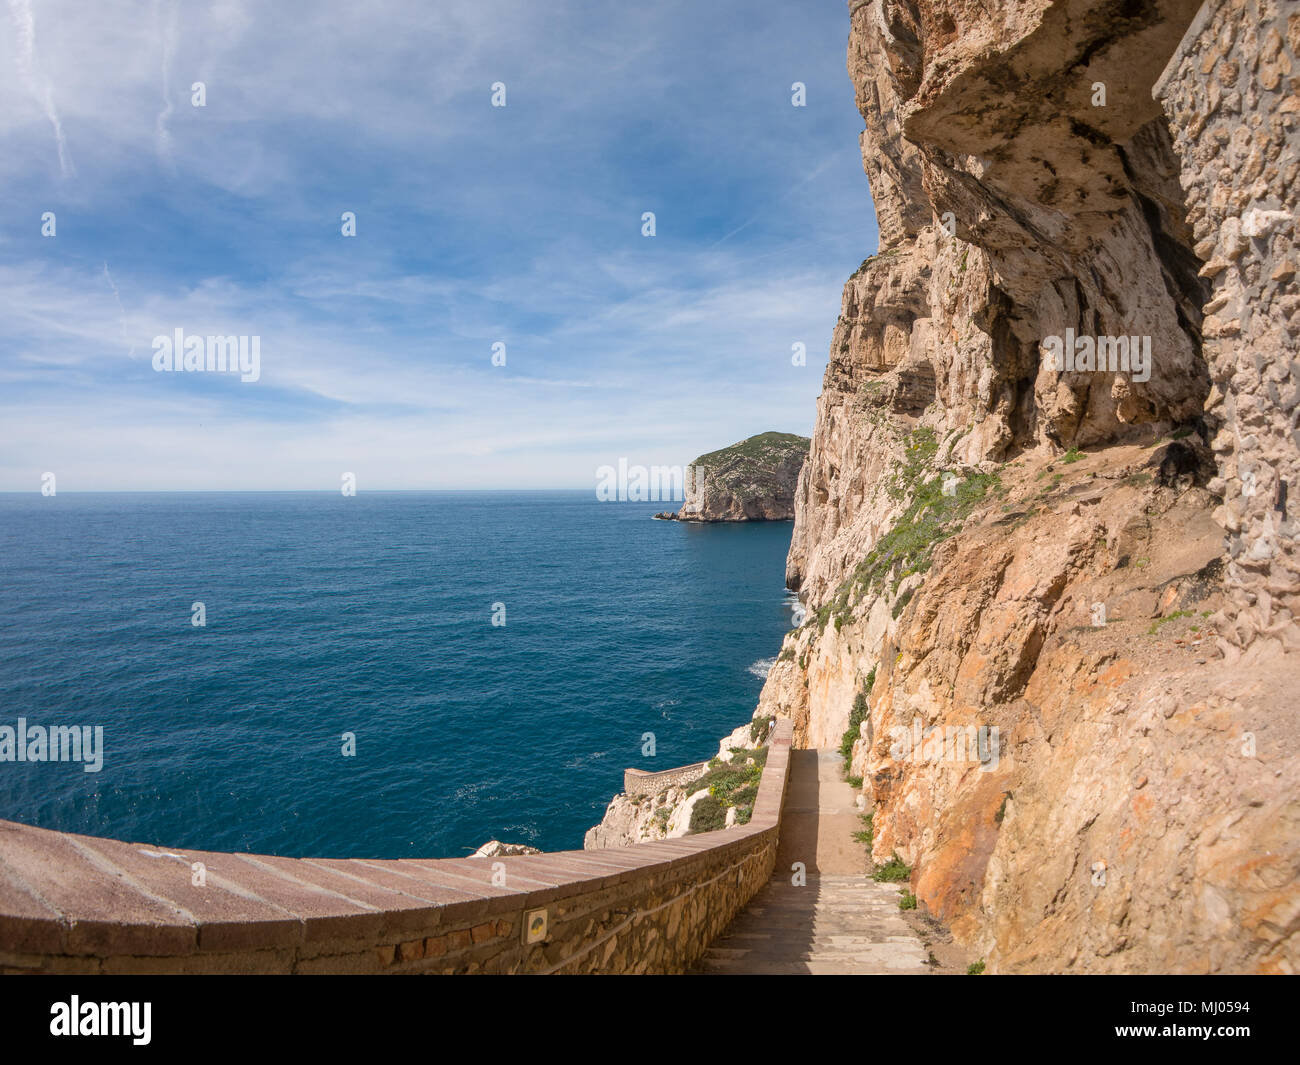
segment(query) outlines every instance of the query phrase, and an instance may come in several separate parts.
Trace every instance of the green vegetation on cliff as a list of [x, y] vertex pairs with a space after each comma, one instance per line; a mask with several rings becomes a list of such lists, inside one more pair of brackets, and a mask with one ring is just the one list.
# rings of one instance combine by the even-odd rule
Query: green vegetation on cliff
[[787, 433], [765, 432], [724, 448], [702, 455], [695, 459], [692, 466], [715, 467], [741, 460], [756, 467], [774, 465], [785, 453], [794, 452], [806, 454], [810, 446], [810, 438]]
[[863, 721], [867, 719], [869, 712], [867, 698], [874, 684], [875, 668], [873, 667], [868, 679], [866, 692], [858, 691], [851, 710], [848, 726], [842, 736], [840, 751], [843, 761], [843, 767], [846, 773], [850, 767], [853, 745], [859, 737], [860, 727]]
[[874, 880], [878, 882], [898, 882], [908, 880], [911, 874], [911, 868], [903, 862], [896, 852], [891, 855], [890, 860], [882, 865], [877, 866], [872, 875]]
[[751, 818], [761, 776], [767, 757], [768, 747], [754, 749], [732, 748], [733, 761], [727, 764], [716, 758], [712, 759], [704, 776], [691, 784], [689, 789], [692, 793], [707, 789], [708, 795], [698, 800], [692, 810], [689, 833], [712, 831], [724, 827], [727, 808], [736, 807], [736, 824], [746, 824]]
[[692, 475], [688, 477], [686, 497], [676, 518], [687, 521], [750, 521], [789, 520], [794, 517], [795, 497], [800, 472], [809, 452], [810, 439], [789, 433], [765, 432], [724, 448], [698, 456], [691, 465]]
[[834, 617], [837, 627], [852, 616], [854, 606], [865, 596], [883, 590], [888, 583], [890, 595], [897, 594], [900, 583], [908, 576], [928, 570], [935, 546], [955, 533], [989, 490], [999, 487], [1000, 479], [994, 474], [974, 473], [960, 479], [954, 474], [941, 474], [932, 467], [939, 447], [933, 431], [924, 427], [914, 430], [907, 439], [903, 462], [896, 466], [885, 482], [885, 491], [895, 500], [911, 499], [903, 514], [838, 588], [833, 599], [817, 612], [815, 619], [820, 631]]

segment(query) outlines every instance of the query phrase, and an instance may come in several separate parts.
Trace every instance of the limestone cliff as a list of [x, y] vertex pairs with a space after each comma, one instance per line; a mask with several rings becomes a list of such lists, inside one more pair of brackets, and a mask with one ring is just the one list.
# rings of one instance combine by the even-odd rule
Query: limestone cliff
[[[695, 816], [696, 806], [713, 792], [725, 792], [717, 803], [724, 828], [748, 820], [748, 814], [740, 816], [746, 800], [747, 776], [757, 777], [761, 769], [761, 757], [747, 752], [757, 751], [766, 744], [771, 719], [758, 719], [757, 713], [754, 720], [739, 727], [720, 741], [718, 753], [709, 763], [682, 769], [643, 774], [636, 786], [612, 798], [600, 823], [588, 830], [584, 838], [584, 849], [593, 850], [679, 837], [690, 834], [700, 822]], [[738, 771], [732, 774], [717, 771], [722, 767], [735, 767]]]
[[688, 469], [683, 506], [676, 514], [662, 514], [657, 517], [700, 522], [723, 522], [788, 520], [794, 517], [794, 501], [796, 485], [809, 448], [810, 439], [792, 434], [767, 432], [697, 458]]
[[[1300, 578], [1288, 492], [1297, 482], [1300, 301], [1295, 289], [1300, 12], [1275, 0], [1025, 0], [854, 0], [847, 62], [865, 124], [861, 152], [879, 219], [880, 248], [846, 283], [808, 458], [799, 477], [787, 579], [809, 610], [770, 673], [758, 711], [793, 716], [798, 744], [839, 746], [856, 693], [869, 690], [869, 710], [853, 746], [853, 768], [875, 813], [874, 857], [905, 859], [917, 898], [995, 971], [1297, 971], [1300, 963], [1300, 769], [1291, 684], [1300, 642]], [[1083, 337], [1089, 354], [1062, 365], [1051, 343]]]

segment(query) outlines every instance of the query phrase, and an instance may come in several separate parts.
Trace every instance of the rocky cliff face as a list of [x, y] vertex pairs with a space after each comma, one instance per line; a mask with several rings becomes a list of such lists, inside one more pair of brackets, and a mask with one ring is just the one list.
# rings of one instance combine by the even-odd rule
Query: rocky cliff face
[[793, 518], [796, 485], [809, 448], [810, 439], [792, 434], [769, 432], [754, 436], [731, 446], [699, 457], [689, 466], [683, 505], [677, 513], [658, 516], [698, 522], [784, 520]]
[[[584, 837], [583, 849], [597, 850], [689, 835], [696, 804], [710, 794], [707, 779], [697, 784], [708, 769], [718, 765], [743, 765], [746, 751], [752, 751], [766, 744], [768, 721], [758, 730], [751, 721], [739, 727], [720, 741], [718, 753], [708, 764], [686, 775], [696, 778], [681, 785], [670, 780], [678, 775], [669, 770], [656, 774], [637, 791], [621, 793], [610, 801], [600, 823], [588, 830]], [[725, 827], [736, 824], [737, 810], [735, 805], [728, 805], [725, 816]]]
[[[809, 456], [800, 475], [787, 577], [810, 611], [770, 673], [759, 711], [793, 716], [797, 743], [838, 746], [856, 693], [871, 691], [852, 760], [875, 813], [875, 858], [899, 854], [913, 869], [913, 891], [995, 970], [1292, 970], [1300, 968], [1300, 770], [1287, 676], [1294, 673], [1300, 581], [1287, 488], [1296, 482], [1299, 302], [1294, 285], [1300, 12], [1271, 0], [1072, 0], [990, 5], [973, 0], [862, 0], [852, 3], [848, 66], [864, 121], [863, 158], [879, 220], [881, 248], [846, 283]], [[1055, 357], [1066, 342], [1078, 360]]]

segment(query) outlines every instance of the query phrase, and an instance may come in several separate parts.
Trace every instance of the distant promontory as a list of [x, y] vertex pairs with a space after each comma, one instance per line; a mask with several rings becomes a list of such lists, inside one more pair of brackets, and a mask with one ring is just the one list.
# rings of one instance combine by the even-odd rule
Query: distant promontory
[[777, 521], [793, 519], [795, 491], [799, 475], [810, 446], [810, 438], [786, 433], [766, 432], [697, 458], [687, 470], [683, 505], [677, 513], [666, 512], [655, 515], [660, 519], [701, 522]]

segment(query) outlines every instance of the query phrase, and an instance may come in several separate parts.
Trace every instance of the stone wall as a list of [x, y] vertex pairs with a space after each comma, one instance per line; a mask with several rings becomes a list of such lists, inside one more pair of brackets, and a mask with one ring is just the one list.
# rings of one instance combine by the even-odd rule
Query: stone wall
[[626, 795], [653, 795], [674, 786], [684, 786], [703, 776], [708, 767], [708, 762], [700, 762], [689, 765], [656, 772], [648, 772], [632, 768], [625, 769], [623, 790]]
[[[751, 822], [746, 826], [597, 853], [577, 851], [486, 859], [407, 860], [301, 859], [154, 848], [0, 822], [0, 973], [666, 973], [686, 970], [772, 874], [788, 766], [791, 726], [783, 721], [775, 732]], [[527, 930], [544, 921], [544, 933], [532, 943]]]
[[1204, 275], [1214, 284], [1203, 325], [1204, 350], [1214, 386], [1206, 406], [1216, 432], [1211, 440], [1220, 474], [1210, 487], [1224, 499], [1215, 516], [1227, 533], [1226, 603], [1218, 628], [1231, 646], [1244, 647], [1263, 635], [1291, 650], [1300, 647], [1300, 561], [1296, 551], [1295, 490], [1300, 483], [1300, 432], [1296, 429], [1300, 396], [1300, 293], [1297, 289], [1296, 207], [1300, 161], [1300, 14], [1297, 4], [1269, 0], [1206, 0], [1152, 93], [1165, 109], [1181, 165], [1182, 180]]

